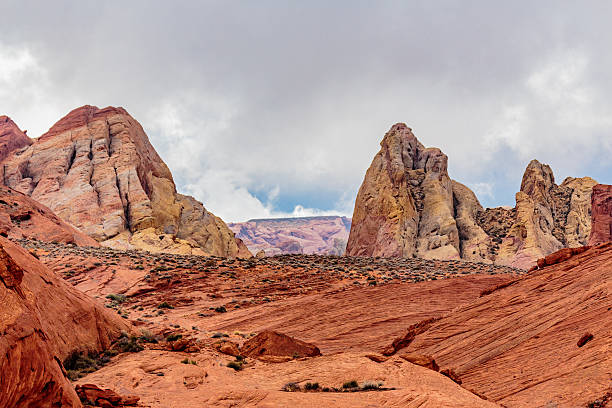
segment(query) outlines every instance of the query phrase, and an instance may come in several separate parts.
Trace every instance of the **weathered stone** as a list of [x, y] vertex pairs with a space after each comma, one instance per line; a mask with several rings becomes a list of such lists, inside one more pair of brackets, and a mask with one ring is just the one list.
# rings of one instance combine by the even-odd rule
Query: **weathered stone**
[[593, 226], [590, 234], [589, 243], [590, 246], [612, 241], [612, 185], [600, 185], [593, 186], [592, 195], [592, 218]]
[[[198, 253], [221, 256], [251, 256], [247, 249], [235, 239], [233, 234], [222, 221], [206, 210], [203, 205], [191, 197], [178, 194], [170, 171], [150, 143], [141, 125], [122, 108], [84, 106], [70, 112], [30, 146], [18, 154], [12, 154], [4, 159], [1, 174], [6, 185], [21, 192], [46, 205], [62, 219], [99, 241], [115, 247], [136, 248], [148, 239], [144, 246], [147, 250], [159, 252]], [[152, 237], [169, 234], [171, 240], [181, 239], [169, 246], [167, 242], [156, 242]], [[136, 240], [132, 238], [140, 232]]]

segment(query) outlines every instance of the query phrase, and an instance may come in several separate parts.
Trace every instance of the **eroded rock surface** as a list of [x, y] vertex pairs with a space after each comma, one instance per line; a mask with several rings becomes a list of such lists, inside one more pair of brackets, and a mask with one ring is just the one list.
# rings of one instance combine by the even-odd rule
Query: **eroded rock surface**
[[20, 150], [27, 146], [31, 145], [34, 142], [22, 131], [19, 128], [8, 116], [0, 116], [0, 161], [4, 160], [8, 155], [14, 151]]
[[245, 246], [236, 240], [223, 221], [206, 210], [203, 205], [191, 197], [178, 194], [170, 171], [150, 143], [141, 125], [122, 108], [84, 106], [72, 111], [26, 149], [8, 156], [2, 162], [2, 177], [4, 184], [29, 196], [50, 208], [62, 219], [98, 241], [119, 248], [143, 248], [154, 251], [207, 254], [221, 256], [251, 256]]
[[131, 330], [129, 324], [59, 278], [22, 248], [0, 237], [0, 344], [0, 407], [81, 407], [80, 401], [66, 376], [61, 363], [72, 351], [99, 351], [108, 347], [122, 332]]
[[33, 239], [41, 241], [56, 242], [96, 247], [100, 244], [90, 237], [77, 230], [60, 219], [48, 208], [23, 194], [4, 186], [0, 186], [0, 235], [6, 237], [14, 239]]
[[[585, 406], [605, 394], [609, 386], [612, 367], [610, 311], [612, 307], [612, 245], [609, 243], [586, 249], [564, 249], [557, 254], [549, 255], [540, 270], [534, 271], [509, 285], [503, 285], [475, 300], [458, 308], [450, 314], [435, 322], [425, 331], [416, 335], [404, 351], [431, 355], [441, 367], [453, 369], [460, 377], [464, 387], [506, 407], [545, 406], [572, 407]], [[586, 332], [591, 339], [581, 344]]]
[[590, 178], [568, 178], [560, 185], [556, 185], [551, 168], [533, 160], [525, 171], [514, 209], [501, 207], [483, 209], [473, 191], [448, 177], [446, 156], [437, 148], [425, 148], [406, 125], [401, 123], [393, 126], [381, 141], [381, 148], [367, 172], [357, 197], [346, 255], [358, 256], [415, 257], [443, 259], [461, 259], [510, 265], [527, 269], [535, 264], [536, 260], [564, 247], [586, 246], [590, 231], [590, 207], [591, 189], [597, 182]]
[[589, 240], [589, 245], [595, 245], [612, 241], [612, 185], [600, 185], [593, 186], [592, 201], [592, 211], [593, 225]]

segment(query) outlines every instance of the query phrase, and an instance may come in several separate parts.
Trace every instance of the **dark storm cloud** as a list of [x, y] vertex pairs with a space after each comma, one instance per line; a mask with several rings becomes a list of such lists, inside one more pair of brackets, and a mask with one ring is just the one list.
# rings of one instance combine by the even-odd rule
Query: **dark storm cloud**
[[12, 116], [35, 137], [70, 109], [83, 104], [122, 105], [143, 124], [153, 142], [174, 173], [181, 190], [197, 195], [213, 211], [231, 221], [291, 211], [298, 204], [313, 203], [316, 209], [297, 209], [303, 215], [317, 210], [351, 212], [356, 191], [385, 131], [395, 122], [406, 122], [425, 145], [440, 147], [449, 157], [450, 176], [473, 187], [485, 205], [511, 204], [525, 165], [532, 157], [550, 163], [559, 177], [597, 174], [601, 183], [612, 168], [608, 158], [612, 152], [611, 31], [608, 20], [612, 9], [609, 2], [504, 2], [500, 1], [344, 2], [198, 2], [113, 1], [97, 2], [2, 2], [0, 9], [5, 24], [0, 25], [0, 111]]

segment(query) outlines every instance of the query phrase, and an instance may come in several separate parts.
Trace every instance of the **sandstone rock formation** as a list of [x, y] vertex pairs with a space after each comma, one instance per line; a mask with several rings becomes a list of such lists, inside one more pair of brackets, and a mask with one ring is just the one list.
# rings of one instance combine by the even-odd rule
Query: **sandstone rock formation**
[[12, 152], [23, 148], [32, 144], [32, 140], [22, 131], [18, 127], [11, 119], [6, 116], [0, 116], [0, 161], [4, 160]]
[[119, 248], [142, 248], [153, 251], [248, 257], [250, 253], [242, 243], [236, 240], [223, 221], [206, 210], [203, 205], [191, 197], [178, 194], [170, 171], [150, 143], [141, 125], [122, 108], [84, 106], [70, 112], [30, 146], [5, 158], [2, 162], [1, 174], [4, 184], [27, 195], [51, 208], [59, 217], [98, 241]]
[[82, 246], [99, 246], [98, 242], [67, 224], [54, 214], [51, 210], [27, 196], [4, 186], [0, 186], [0, 236], [16, 239], [24, 238], [52, 242], [71, 243]]
[[311, 357], [320, 356], [321, 352], [314, 344], [308, 343], [274, 331], [264, 331], [245, 342], [241, 349], [242, 355], [249, 357], [261, 359], [267, 357], [286, 357], [290, 358]]
[[[509, 285], [503, 285], [475, 300], [456, 309], [418, 334], [403, 351], [431, 355], [441, 367], [453, 369], [461, 378], [463, 386], [505, 407], [546, 406], [573, 407], [585, 406], [605, 394], [610, 384], [612, 327], [610, 319], [612, 284], [612, 243], [606, 243], [596, 247], [583, 249], [565, 249], [546, 258], [543, 269], [533, 271]], [[593, 336], [587, 343], [579, 342], [586, 334]]]
[[130, 326], [115, 314], [110, 312], [87, 296], [70, 286], [21, 248], [0, 236], [0, 334], [0, 407], [41, 407], [45, 406], [80, 407], [80, 401], [66, 376], [61, 362], [73, 351], [99, 351], [108, 347], [112, 341], [119, 337], [122, 331], [130, 331]]
[[593, 246], [599, 244], [612, 241], [612, 185], [600, 185], [593, 186], [592, 201], [592, 217], [593, 223], [589, 240], [589, 245]]
[[241, 223], [231, 223], [227, 225], [235, 233], [237, 238], [241, 238], [252, 253], [256, 253], [261, 250], [265, 251], [266, 256], [271, 256], [290, 253], [303, 254], [344, 255], [351, 224], [350, 218], [337, 216], [319, 216], [315, 217], [306, 217], [278, 219], [256, 219]]
[[596, 181], [590, 178], [568, 178], [560, 185], [556, 185], [551, 168], [534, 160], [527, 167], [514, 209], [500, 207], [484, 209], [469, 188], [449, 178], [447, 170], [447, 157], [438, 148], [425, 148], [406, 125], [401, 123], [393, 126], [381, 141], [381, 148], [367, 172], [356, 199], [353, 221], [347, 246], [347, 255], [360, 256], [414, 257], [492, 262], [526, 268], [534, 265], [537, 259], [566, 246], [573, 247], [586, 245], [590, 231], [590, 193]]

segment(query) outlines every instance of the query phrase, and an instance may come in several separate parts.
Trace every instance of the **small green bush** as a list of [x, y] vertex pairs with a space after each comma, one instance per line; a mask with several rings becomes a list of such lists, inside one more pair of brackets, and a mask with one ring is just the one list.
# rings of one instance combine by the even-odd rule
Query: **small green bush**
[[171, 342], [178, 340], [182, 338], [182, 336], [181, 334], [173, 333], [175, 334], [171, 334], [166, 337], [166, 341]]
[[283, 391], [288, 392], [297, 392], [301, 391], [301, 388], [299, 384], [292, 382], [285, 384], [282, 389]]
[[352, 380], [344, 383], [342, 387], [344, 389], [358, 388], [359, 386], [357, 381], [356, 380]]
[[165, 301], [161, 303], [156, 307], [159, 309], [174, 309], [174, 307], [167, 302]]

